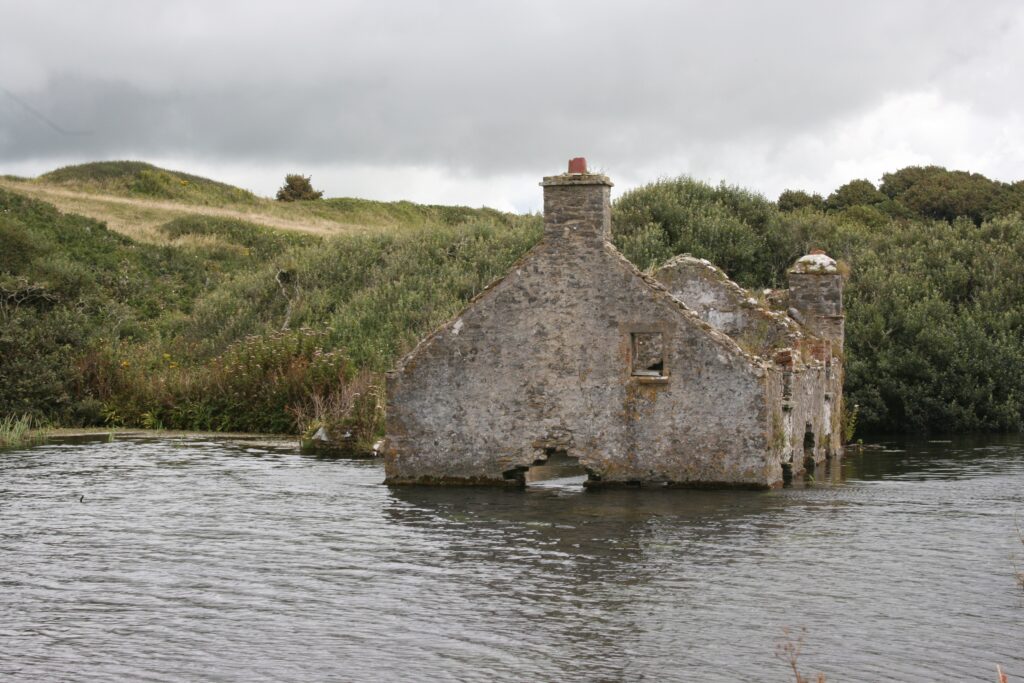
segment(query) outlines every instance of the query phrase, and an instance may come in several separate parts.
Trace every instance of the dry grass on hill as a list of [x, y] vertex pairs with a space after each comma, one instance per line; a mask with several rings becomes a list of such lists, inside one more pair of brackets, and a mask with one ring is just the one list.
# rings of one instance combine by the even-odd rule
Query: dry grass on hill
[[50, 203], [62, 211], [86, 216], [105, 223], [110, 229], [137, 240], [153, 243], [167, 243], [167, 239], [157, 228], [173, 219], [188, 215], [198, 215], [243, 220], [263, 226], [324, 236], [382, 230], [385, 226], [371, 226], [331, 220], [302, 214], [294, 218], [284, 217], [269, 199], [254, 204], [218, 206], [195, 205], [176, 201], [106, 195], [66, 188], [38, 181], [15, 181], [4, 179], [0, 181], [1, 187]]
[[106, 223], [109, 228], [134, 239], [156, 244], [166, 244], [168, 240], [159, 227], [175, 219], [190, 216], [240, 220], [266, 227], [321, 236], [336, 236], [385, 233], [428, 225], [451, 226], [479, 218], [507, 223], [511, 217], [498, 211], [465, 207], [420, 205], [405, 201], [386, 202], [349, 198], [322, 199], [313, 201], [281, 202], [257, 196], [240, 188], [190, 174], [163, 169], [143, 162], [110, 161], [89, 163], [57, 169], [33, 179], [0, 176], [0, 187], [52, 204], [62, 211], [82, 215]]

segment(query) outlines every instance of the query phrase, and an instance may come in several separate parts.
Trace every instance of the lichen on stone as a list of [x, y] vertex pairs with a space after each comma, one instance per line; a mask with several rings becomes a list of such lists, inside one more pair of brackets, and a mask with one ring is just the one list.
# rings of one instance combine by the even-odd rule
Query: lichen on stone
[[797, 260], [790, 270], [790, 272], [797, 273], [811, 273], [834, 274], [838, 272], [838, 269], [836, 261], [824, 253], [812, 253], [804, 256]]

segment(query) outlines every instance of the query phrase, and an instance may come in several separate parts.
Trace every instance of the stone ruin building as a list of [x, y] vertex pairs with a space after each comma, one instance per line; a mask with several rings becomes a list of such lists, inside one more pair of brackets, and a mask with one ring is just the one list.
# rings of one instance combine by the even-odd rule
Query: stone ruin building
[[544, 234], [540, 242], [459, 314], [419, 343], [387, 376], [386, 484], [524, 485], [532, 468], [559, 458], [576, 459], [588, 474], [587, 485], [773, 488], [840, 453], [844, 323], [841, 276], [834, 260], [819, 251], [800, 258], [789, 271], [789, 289], [752, 296], [709, 262], [686, 255], [672, 259], [651, 275], [640, 272], [610, 244], [610, 179], [587, 171], [583, 159], [574, 159], [565, 174], [544, 178]]

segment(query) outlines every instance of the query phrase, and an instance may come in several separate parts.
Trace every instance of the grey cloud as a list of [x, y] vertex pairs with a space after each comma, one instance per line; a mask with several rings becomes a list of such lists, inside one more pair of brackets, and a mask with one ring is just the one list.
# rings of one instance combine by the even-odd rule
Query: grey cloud
[[[1021, 34], [1021, 14], [1013, 3], [987, 3], [983, 9], [960, 2], [772, 3], [562, 2], [556, 3], [386, 2], [303, 4], [301, 12], [283, 11], [282, 5], [184, 3], [173, 7], [144, 3], [0, 5], [4, 25], [21, 27], [0, 51], [6, 64], [32, 64], [21, 73], [0, 73], [0, 83], [62, 128], [90, 131], [91, 135], [62, 135], [23, 108], [0, 102], [0, 159], [198, 156], [236, 161], [306, 160], [317, 163], [433, 165], [477, 173], [521, 171], [569, 154], [585, 153], [609, 166], [635, 168], [656, 159], [682, 156], [693, 150], [712, 157], [717, 146], [749, 140], [776, 146], [872, 107], [893, 93], [931, 88], [969, 99], [971, 65], [992, 63], [991, 45], [1008, 45], [1004, 36]], [[1022, 95], [1006, 95], [1019, 105]]]

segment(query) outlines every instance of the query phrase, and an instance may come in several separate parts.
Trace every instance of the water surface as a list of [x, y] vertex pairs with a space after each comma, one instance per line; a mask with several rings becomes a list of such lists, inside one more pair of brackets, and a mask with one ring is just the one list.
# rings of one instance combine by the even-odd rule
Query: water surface
[[1024, 518], [1024, 441], [1017, 439], [898, 444], [847, 457], [836, 480], [771, 492], [620, 491], [586, 492], [573, 480], [523, 491], [387, 488], [379, 462], [320, 459], [273, 446], [198, 439], [137, 439], [49, 445], [0, 453], [0, 681], [507, 681], [534, 680], [638, 681], [785, 681], [788, 669], [773, 654], [785, 627], [806, 638], [800, 664], [806, 674], [824, 672], [830, 681], [993, 681], [997, 662], [1015, 680], [1024, 680], [1024, 596], [1014, 581], [1013, 555], [1024, 555], [1013, 525]]

